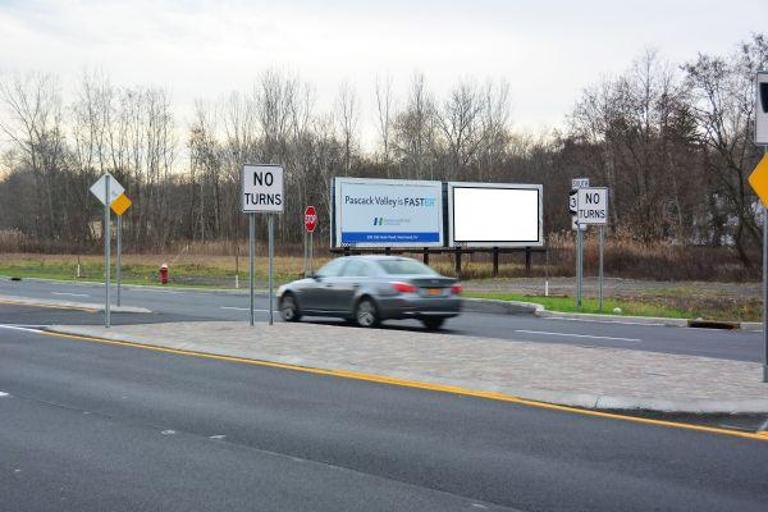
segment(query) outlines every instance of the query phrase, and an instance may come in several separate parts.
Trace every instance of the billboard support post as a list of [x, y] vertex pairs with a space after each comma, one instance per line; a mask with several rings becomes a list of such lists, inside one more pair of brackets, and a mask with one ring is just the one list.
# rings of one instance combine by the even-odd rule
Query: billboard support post
[[455, 251], [455, 270], [457, 277], [461, 277], [461, 263], [462, 265], [461, 256], [461, 248], [456, 248]]
[[493, 253], [493, 266], [492, 275], [493, 277], [497, 277], [499, 272], [499, 251], [497, 246], [492, 249]]

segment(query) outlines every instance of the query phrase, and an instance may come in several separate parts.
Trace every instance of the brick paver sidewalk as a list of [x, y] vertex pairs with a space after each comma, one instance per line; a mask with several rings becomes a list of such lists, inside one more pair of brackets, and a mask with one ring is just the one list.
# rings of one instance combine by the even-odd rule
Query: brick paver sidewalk
[[664, 354], [622, 349], [513, 341], [393, 329], [371, 329], [308, 323], [247, 326], [244, 322], [186, 322], [176, 323], [117, 326], [107, 329], [100, 326], [54, 326], [55, 331], [143, 343], [167, 347], [294, 364], [319, 368], [370, 373], [392, 377], [504, 393], [535, 400], [600, 409], [642, 409], [688, 412], [768, 412], [768, 385], [761, 382], [761, 364], [679, 355]]

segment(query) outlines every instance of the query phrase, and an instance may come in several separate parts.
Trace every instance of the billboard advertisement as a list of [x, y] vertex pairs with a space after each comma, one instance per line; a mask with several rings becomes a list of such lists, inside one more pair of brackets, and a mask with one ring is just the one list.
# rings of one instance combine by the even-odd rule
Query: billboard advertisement
[[360, 247], [437, 247], [444, 245], [442, 182], [352, 178], [336, 177], [334, 181], [334, 245]]
[[542, 185], [522, 184], [472, 183], [450, 182], [448, 188], [449, 244], [453, 246], [472, 247], [528, 247], [543, 246], [543, 189]]

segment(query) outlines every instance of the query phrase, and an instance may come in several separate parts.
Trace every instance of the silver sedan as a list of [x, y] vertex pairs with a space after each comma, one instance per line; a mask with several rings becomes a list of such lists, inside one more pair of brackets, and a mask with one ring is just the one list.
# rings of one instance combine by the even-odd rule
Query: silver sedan
[[278, 291], [279, 310], [284, 321], [298, 321], [303, 316], [329, 316], [345, 318], [365, 327], [375, 327], [383, 320], [414, 318], [420, 320], [430, 330], [438, 330], [447, 319], [459, 315], [461, 308], [460, 294], [463, 289], [456, 279], [440, 275], [429, 267], [411, 258], [391, 256], [349, 256], [332, 260], [311, 276], [281, 286]]

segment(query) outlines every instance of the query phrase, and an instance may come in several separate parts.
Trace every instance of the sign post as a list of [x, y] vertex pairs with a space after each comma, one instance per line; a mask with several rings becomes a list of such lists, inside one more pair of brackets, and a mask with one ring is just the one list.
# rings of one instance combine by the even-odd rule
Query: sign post
[[[304, 215], [305, 237], [305, 251], [304, 272], [306, 276], [312, 272], [313, 233], [316, 228], [318, 219], [315, 207], [310, 205], [305, 208]], [[307, 244], [307, 237], [309, 241]]]
[[755, 105], [755, 144], [764, 148], [764, 156], [750, 175], [748, 180], [750, 185], [760, 200], [763, 207], [763, 298], [764, 302], [763, 321], [763, 341], [764, 345], [763, 364], [763, 382], [768, 383], [768, 71], [761, 71], [756, 74]]
[[250, 325], [253, 326], [255, 321], [254, 314], [255, 316], [254, 303], [254, 263], [255, 241], [255, 213], [248, 213], [249, 227], [249, 240], [248, 244], [249, 264], [249, 296], [250, 300], [249, 305], [249, 311]]
[[576, 307], [580, 310], [582, 306], [583, 284], [583, 232], [586, 228], [586, 225], [581, 225], [578, 221], [577, 215], [578, 209], [578, 191], [580, 188], [589, 187], [589, 178], [572, 178], [571, 191], [569, 195], [569, 210], [572, 215], [572, 229], [577, 231], [576, 277], [577, 281], [576, 292]]
[[263, 164], [251, 165], [243, 165], [241, 184], [242, 196], [242, 211], [249, 215], [249, 243], [250, 319], [250, 326], [254, 325], [255, 314], [254, 305], [254, 264], [255, 242], [255, 213], [268, 213], [269, 258], [268, 269], [269, 299], [269, 324], [273, 325], [273, 269], [274, 247], [274, 213], [283, 213], [284, 203], [283, 168], [276, 165], [267, 165]]
[[103, 232], [105, 263], [105, 327], [110, 327], [111, 321], [110, 281], [111, 277], [110, 273], [111, 253], [111, 218], [110, 209], [114, 211], [117, 215], [117, 305], [120, 306], [120, 262], [121, 240], [120, 236], [121, 223], [120, 218], [132, 203], [125, 194], [125, 189], [110, 173], [106, 173], [90, 187], [90, 191], [104, 206]]
[[578, 189], [577, 194], [577, 209], [576, 218], [578, 226], [585, 226], [593, 224], [599, 225], [599, 281], [598, 286], [599, 308], [602, 313], [603, 299], [603, 261], [604, 239], [604, 226], [607, 222], [608, 214], [608, 189], [604, 187], [588, 187]]
[[273, 325], [273, 270], [274, 248], [274, 214], [268, 214], [268, 278], [269, 300], [269, 325]]
[[[105, 327], [109, 328], [111, 324], [110, 299], [110, 268], [111, 258], [110, 254], [111, 246], [111, 233], [110, 229], [111, 219], [109, 201], [104, 201], [104, 229], [103, 227], [105, 259]], [[110, 198], [110, 175], [104, 175], [104, 198]]]
[[764, 302], [763, 321], [764, 354], [763, 363], [763, 382], [768, 382], [768, 144], [764, 149], [764, 155], [758, 164], [748, 178], [749, 184], [760, 199], [763, 209], [763, 298]]

